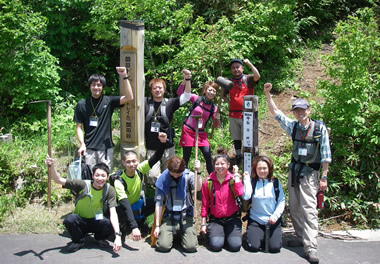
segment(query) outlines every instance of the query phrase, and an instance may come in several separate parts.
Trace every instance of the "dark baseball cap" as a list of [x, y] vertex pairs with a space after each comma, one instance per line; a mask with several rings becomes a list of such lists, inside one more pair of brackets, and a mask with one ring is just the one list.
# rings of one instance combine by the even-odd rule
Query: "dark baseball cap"
[[301, 98], [300, 98], [296, 100], [295, 100], [292, 105], [292, 111], [298, 108], [304, 109], [308, 109], [309, 108], [309, 104], [308, 103], [305, 99]]
[[241, 64], [242, 65], [244, 65], [242, 60], [240, 59], [234, 58], [236, 59], [233, 59], [231, 60], [229, 65], [231, 66], [234, 62], [237, 62]]

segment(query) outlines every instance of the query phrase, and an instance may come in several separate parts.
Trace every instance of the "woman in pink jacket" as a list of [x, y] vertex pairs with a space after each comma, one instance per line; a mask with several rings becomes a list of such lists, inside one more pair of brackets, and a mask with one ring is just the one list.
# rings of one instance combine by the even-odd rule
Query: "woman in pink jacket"
[[[189, 111], [189, 115], [183, 123], [182, 132], [179, 144], [183, 149], [183, 158], [187, 166], [191, 156], [192, 149], [195, 145], [195, 137], [196, 125], [199, 129], [198, 138], [198, 146], [201, 151], [202, 152], [206, 162], [206, 167], [209, 174], [213, 171], [212, 156], [208, 139], [208, 135], [205, 130], [207, 124], [209, 120], [211, 121], [214, 128], [215, 128], [219, 125], [220, 115], [217, 111], [217, 107], [213, 102], [219, 87], [214, 81], [209, 81], [204, 84], [202, 91], [202, 97], [195, 94], [191, 94], [190, 101], [192, 104]], [[179, 96], [183, 93], [185, 78], [184, 80], [177, 90], [177, 95]], [[198, 125], [196, 119], [191, 116], [200, 116]]]
[[[208, 233], [210, 249], [214, 251], [220, 251], [225, 243], [230, 251], [239, 251], [242, 243], [242, 223], [240, 218], [239, 209], [235, 197], [243, 195], [244, 189], [243, 185], [240, 179], [240, 175], [237, 173], [238, 167], [234, 165], [233, 174], [228, 171], [230, 164], [228, 156], [223, 154], [217, 154], [214, 159], [214, 170], [204, 182], [202, 186], [202, 202], [201, 215], [202, 219], [201, 226], [201, 232], [205, 234]], [[209, 219], [209, 221], [207, 225], [207, 215]]]

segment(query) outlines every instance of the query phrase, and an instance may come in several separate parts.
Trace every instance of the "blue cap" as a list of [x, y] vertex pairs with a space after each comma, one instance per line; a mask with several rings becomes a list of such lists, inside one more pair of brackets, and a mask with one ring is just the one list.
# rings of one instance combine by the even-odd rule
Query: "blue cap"
[[304, 109], [308, 109], [309, 107], [309, 105], [307, 101], [301, 98], [300, 98], [295, 101], [294, 102], [292, 105], [292, 111], [298, 108]]

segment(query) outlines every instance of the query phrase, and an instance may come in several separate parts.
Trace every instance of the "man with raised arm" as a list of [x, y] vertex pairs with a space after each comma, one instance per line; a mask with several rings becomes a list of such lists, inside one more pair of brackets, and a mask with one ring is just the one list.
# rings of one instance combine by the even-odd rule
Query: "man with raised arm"
[[[229, 101], [225, 96], [225, 100], [229, 103], [229, 128], [231, 136], [233, 140], [236, 154], [236, 163], [239, 167], [241, 162], [242, 156], [242, 123], [243, 97], [247, 95], [253, 95], [255, 87], [260, 78], [260, 74], [256, 68], [248, 59], [244, 59], [244, 62], [240, 59], [232, 59], [229, 65], [233, 76], [231, 80], [233, 83], [233, 87], [231, 90], [227, 91], [229, 96]], [[244, 64], [248, 65], [252, 72], [252, 74], [248, 75], [244, 74]]]
[[175, 111], [181, 106], [190, 100], [191, 92], [191, 71], [184, 69], [182, 72], [185, 85], [185, 92], [178, 97], [174, 98], [165, 98], [164, 95], [166, 88], [166, 84], [164, 80], [159, 78], [152, 79], [149, 83], [150, 90], [152, 97], [145, 97], [145, 140], [147, 152], [147, 159], [154, 155], [160, 144], [160, 142], [157, 137], [157, 132], [163, 132], [167, 134], [168, 138], [168, 142], [164, 153], [160, 161], [156, 163], [150, 171], [148, 181], [149, 183], [154, 184], [161, 172], [167, 168], [167, 162], [175, 153], [175, 149], [173, 140], [174, 138], [174, 129], [169, 125], [172, 119]]
[[[317, 194], [318, 190], [325, 191], [327, 187], [327, 179], [328, 167], [332, 160], [331, 155], [328, 132], [324, 123], [318, 120], [312, 120], [310, 117], [310, 108], [308, 102], [301, 97], [292, 103], [292, 110], [296, 120], [293, 120], [287, 117], [278, 109], [273, 100], [270, 93], [272, 86], [271, 82], [264, 85], [264, 92], [266, 96], [269, 111], [293, 140], [292, 160], [289, 166], [288, 191], [289, 191], [289, 208], [292, 221], [298, 239], [288, 241], [288, 246], [303, 246], [307, 260], [311, 263], [319, 263], [319, 259], [317, 253], [318, 220], [317, 201]], [[320, 168], [322, 168], [322, 176], [320, 176]]]
[[167, 142], [167, 135], [162, 132], [158, 132], [158, 138], [161, 144], [154, 155], [148, 160], [140, 162], [139, 158], [137, 153], [131, 150], [124, 153], [122, 160], [123, 169], [118, 171], [111, 175], [111, 179], [113, 179], [113, 185], [115, 189], [118, 203], [117, 210], [122, 231], [124, 233], [124, 227], [129, 226], [132, 232], [132, 239], [136, 241], [141, 239], [141, 233], [140, 229], [145, 225], [145, 218], [154, 212], [154, 197], [145, 197], [144, 176], [146, 175], [156, 162], [160, 160], [164, 152]]
[[91, 75], [88, 80], [88, 86], [91, 92], [91, 96], [78, 102], [75, 109], [74, 118], [74, 122], [76, 122], [76, 134], [80, 143], [80, 147], [77, 154], [80, 156], [84, 155], [87, 163], [91, 169], [96, 164], [102, 162], [106, 164], [112, 171], [113, 149], [111, 119], [115, 108], [120, 107], [125, 103], [133, 100], [133, 95], [127, 72], [125, 67], [116, 67], [117, 72], [123, 80], [123, 91], [121, 96], [107, 96], [102, 94], [106, 84], [104, 76], [96, 74]]
[[116, 210], [116, 196], [114, 188], [107, 183], [109, 176], [109, 170], [107, 165], [103, 163], [96, 164], [93, 168], [92, 182], [88, 180], [71, 180], [62, 178], [56, 170], [53, 159], [48, 156], [45, 161], [47, 166], [51, 168], [52, 179], [58, 184], [71, 190], [76, 196], [76, 202], [74, 212], [66, 217], [63, 223], [70, 234], [72, 242], [67, 248], [68, 251], [75, 252], [84, 246], [84, 236], [89, 233], [94, 233], [95, 240], [100, 247], [105, 248], [109, 246], [106, 239], [111, 236], [115, 237], [113, 247], [114, 252], [119, 251], [122, 245], [118, 217]]

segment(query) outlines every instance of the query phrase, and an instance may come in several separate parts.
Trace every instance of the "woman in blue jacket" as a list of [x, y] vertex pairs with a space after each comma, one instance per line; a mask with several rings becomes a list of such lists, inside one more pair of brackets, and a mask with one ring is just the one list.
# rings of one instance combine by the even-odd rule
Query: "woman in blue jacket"
[[265, 230], [267, 226], [269, 229], [269, 252], [274, 253], [280, 252], [282, 245], [281, 216], [284, 210], [285, 204], [285, 196], [281, 185], [279, 181], [273, 177], [273, 162], [269, 157], [263, 156], [259, 156], [252, 162], [252, 177], [250, 177], [248, 172], [244, 172], [244, 191], [243, 200], [251, 200], [251, 207], [249, 211], [249, 215], [247, 231], [247, 250], [255, 252], [264, 249], [265, 239]]

